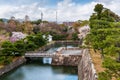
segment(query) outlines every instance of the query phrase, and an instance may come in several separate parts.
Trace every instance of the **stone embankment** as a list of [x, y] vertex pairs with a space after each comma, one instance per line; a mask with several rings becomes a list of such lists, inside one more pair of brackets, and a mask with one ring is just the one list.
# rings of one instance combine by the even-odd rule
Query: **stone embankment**
[[92, 60], [90, 56], [89, 51], [88, 49], [84, 49], [82, 53], [83, 53], [82, 56], [82, 57], [78, 65], [78, 74], [79, 80], [97, 80], [97, 76], [96, 71], [92, 62]]
[[81, 45], [82, 44], [82, 40], [78, 40], [80, 41], [56, 41], [55, 44], [61, 44], [66, 46], [67, 45]]
[[2, 68], [0, 68], [0, 76], [14, 69], [18, 67], [27, 61], [26, 60], [24, 57], [20, 57], [22, 58], [19, 58], [10, 64], [5, 66]]
[[81, 55], [65, 55], [67, 56], [63, 55], [58, 55], [57, 57], [53, 57], [52, 61], [52, 65], [58, 65], [71, 66], [77, 66], [79, 62], [80, 58], [81, 60]]
[[[58, 65], [71, 66], [78, 66], [79, 60], [80, 62], [82, 55], [81, 57], [81, 53], [75, 54], [74, 54], [76, 51], [75, 52], [73, 51], [72, 55], [70, 52], [71, 50], [79, 50], [79, 52], [82, 51], [78, 48], [67, 48], [67, 49], [64, 47], [62, 47], [58, 49], [56, 53], [53, 53], [57, 55], [58, 56], [52, 57], [52, 65]], [[68, 53], [64, 54], [66, 53], [63, 52], [68, 51]]]
[[[94, 64], [92, 62], [92, 58], [91, 60], [90, 54], [88, 49], [73, 48], [67, 48], [67, 49], [63, 47], [62, 47], [58, 49], [56, 54], [59, 54], [57, 56], [52, 58], [52, 65], [57, 65], [72, 66], [77, 66], [78, 68], [78, 76], [79, 80], [97, 80], [97, 76], [96, 71], [94, 67]], [[65, 54], [65, 52], [66, 51], [69, 53]], [[70, 53], [73, 52], [72, 54]], [[77, 51], [77, 55], [76, 53]], [[80, 50], [82, 51], [79, 51]]]

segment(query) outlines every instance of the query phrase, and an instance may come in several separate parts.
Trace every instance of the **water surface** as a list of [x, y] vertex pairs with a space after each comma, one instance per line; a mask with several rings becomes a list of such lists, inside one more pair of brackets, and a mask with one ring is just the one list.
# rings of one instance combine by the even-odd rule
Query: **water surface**
[[68, 67], [60, 66], [51, 66], [47, 64], [43, 64], [37, 60], [38, 61], [33, 61], [23, 65], [20, 67], [6, 74], [1, 77], [0, 76], [0, 80], [78, 80], [77, 71], [77, 67], [72, 67], [66, 66]]
[[[38, 59], [40, 58], [34, 58], [33, 60], [28, 63], [25, 64], [20, 67], [16, 68], [18, 69], [13, 70], [10, 72], [6, 74], [1, 77], [0, 76], [0, 80], [78, 80], [77, 69], [77, 67], [73, 67], [67, 66], [68, 67], [62, 66], [52, 66], [50, 65], [52, 60], [51, 58], [44, 58]], [[50, 53], [52, 53], [56, 51], [61, 45], [55, 45], [54, 47], [49, 49], [50, 50], [46, 50]], [[67, 46], [67, 48], [77, 46], [75, 45], [67, 45], [66, 48]], [[62, 47], [66, 47], [65, 46], [62, 46]]]

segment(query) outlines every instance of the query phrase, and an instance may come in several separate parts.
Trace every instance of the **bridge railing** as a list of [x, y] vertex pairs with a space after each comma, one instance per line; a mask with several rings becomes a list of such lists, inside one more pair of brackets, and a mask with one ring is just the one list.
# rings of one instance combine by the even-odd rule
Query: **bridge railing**
[[[59, 55], [57, 54], [45, 53], [27, 53], [26, 52], [25, 57], [55, 57]], [[62, 56], [62, 55], [61, 54], [61, 56]]]

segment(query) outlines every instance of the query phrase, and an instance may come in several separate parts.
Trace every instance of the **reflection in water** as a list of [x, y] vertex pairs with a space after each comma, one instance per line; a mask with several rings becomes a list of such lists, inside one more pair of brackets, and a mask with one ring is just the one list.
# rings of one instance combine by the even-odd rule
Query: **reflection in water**
[[43, 64], [51, 64], [52, 60], [52, 58], [43, 58]]
[[66, 66], [68, 67], [58, 66], [52, 66], [43, 64], [39, 62], [39, 60], [37, 61], [32, 61], [26, 64], [11, 72], [1, 77], [0, 76], [0, 80], [78, 80], [77, 73], [77, 67], [70, 67]]

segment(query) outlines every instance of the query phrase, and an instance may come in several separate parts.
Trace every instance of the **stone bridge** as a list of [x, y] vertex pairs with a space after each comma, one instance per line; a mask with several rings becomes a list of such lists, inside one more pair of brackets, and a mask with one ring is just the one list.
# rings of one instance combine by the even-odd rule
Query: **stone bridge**
[[69, 54], [59, 54], [55, 53], [57, 54], [52, 53], [54, 54], [50, 53], [25, 53], [25, 57], [32, 57], [30, 58], [35, 57], [49, 57], [53, 58], [51, 57], [64, 56], [69, 56]]
[[[30, 57], [28, 58], [37, 57], [49, 57], [53, 58], [54, 57], [63, 56], [68, 57], [66, 56], [77, 55], [75, 56], [79, 55], [83, 55], [81, 53], [81, 51], [83, 51], [78, 48], [67, 48], [67, 49], [64, 47], [60, 47], [60, 49], [59, 47], [57, 51], [53, 53], [45, 52], [29, 52], [25, 53], [25, 57]], [[75, 49], [75, 50], [74, 51], [74, 49]]]

